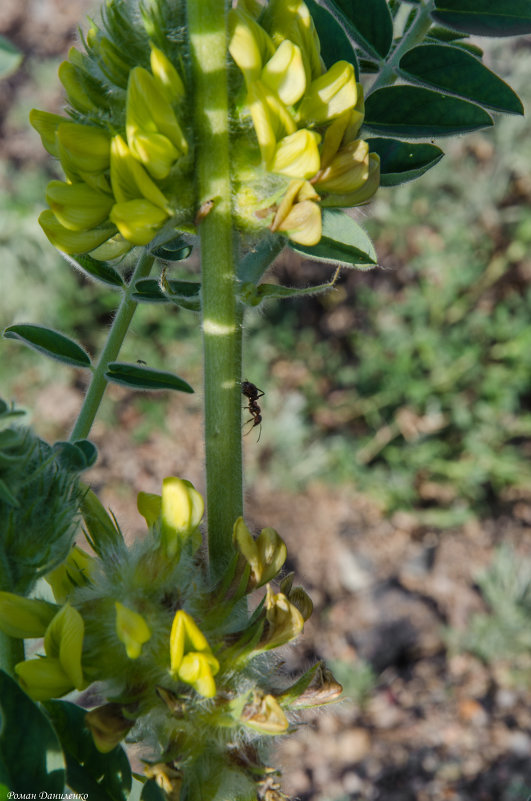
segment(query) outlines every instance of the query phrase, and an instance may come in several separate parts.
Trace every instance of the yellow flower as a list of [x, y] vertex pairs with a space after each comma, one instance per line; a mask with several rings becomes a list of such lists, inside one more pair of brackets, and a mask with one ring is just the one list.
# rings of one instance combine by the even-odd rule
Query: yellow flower
[[144, 618], [138, 613], [130, 609], [119, 602], [115, 602], [116, 616], [116, 629], [117, 635], [120, 640], [125, 646], [127, 655], [129, 659], [137, 659], [141, 654], [143, 644], [150, 640], [152, 634], [150, 628]]
[[107, 225], [84, 231], [72, 231], [61, 224], [51, 210], [45, 210], [39, 217], [39, 222], [44, 232], [51, 243], [60, 250], [68, 254], [79, 254], [91, 251], [106, 241], [117, 232], [115, 225]]
[[282, 139], [277, 145], [274, 156], [269, 166], [271, 172], [284, 174], [290, 177], [308, 179], [318, 172], [320, 165], [320, 157], [318, 147], [320, 135], [306, 129], [302, 129]]
[[122, 137], [118, 135], [112, 139], [110, 151], [110, 173], [112, 189], [116, 202], [121, 203], [137, 199], [146, 199], [156, 206], [168, 212], [168, 202], [161, 191], [150, 177], [142, 165], [133, 156], [128, 146]]
[[247, 726], [263, 734], [271, 735], [280, 734], [286, 731], [289, 727], [289, 723], [277, 700], [270, 694], [266, 694], [260, 690], [255, 690], [247, 704], [243, 708], [241, 715], [241, 721]]
[[36, 109], [32, 109], [29, 116], [30, 122], [33, 127], [39, 134], [43, 145], [47, 152], [56, 158], [59, 158], [58, 142], [57, 144], [56, 135], [59, 125], [66, 122], [65, 118], [58, 115]]
[[260, 643], [260, 647], [270, 649], [278, 647], [292, 640], [302, 631], [304, 624], [304, 618], [300, 611], [293, 605], [283, 593], [274, 593], [268, 584], [265, 606], [268, 625], [264, 640]]
[[263, 161], [268, 166], [274, 157], [278, 140], [287, 135], [293, 134], [297, 130], [295, 122], [282, 102], [267, 86], [260, 81], [255, 81], [250, 85], [248, 95], [248, 103]]
[[287, 105], [292, 105], [298, 102], [304, 94], [306, 87], [306, 78], [301, 51], [299, 47], [288, 40], [284, 40], [264, 67], [261, 73], [261, 81], [279, 96], [281, 101]]
[[[201, 496], [189, 481], [174, 477], [168, 477], [163, 480], [161, 508], [161, 537], [166, 549], [168, 558], [175, 558], [178, 554], [182, 543], [196, 532], [204, 513], [204, 503]], [[194, 544], [201, 544], [200, 540]]]
[[214, 696], [216, 692], [216, 685], [213, 677], [219, 670], [219, 662], [214, 656], [206, 639], [191, 616], [183, 610], [178, 610], [175, 614], [170, 635], [170, 672], [182, 681], [191, 685], [201, 695], [208, 698]]
[[234, 523], [233, 536], [233, 541], [251, 567], [251, 576], [252, 586], [261, 586], [276, 576], [285, 562], [287, 555], [287, 549], [285, 543], [274, 529], [265, 527], [255, 541], [241, 516]]
[[86, 683], [83, 674], [81, 661], [84, 632], [84, 623], [80, 614], [67, 603], [53, 618], [46, 629], [44, 640], [45, 657], [27, 660], [19, 663], [15, 666], [15, 671], [19, 678], [23, 689], [35, 700], [39, 701], [63, 695], [73, 689], [84, 690]]
[[162, 502], [161, 496], [151, 493], [139, 492], [137, 496], [137, 508], [141, 515], [145, 518], [146, 522], [151, 529], [157, 522], [159, 520]]
[[99, 128], [72, 122], [61, 121], [57, 129], [58, 154], [66, 174], [75, 173], [100, 173], [108, 169], [110, 161], [110, 137], [106, 132]]
[[94, 228], [107, 219], [114, 202], [111, 196], [96, 190], [84, 183], [71, 184], [59, 181], [52, 181], [47, 185], [46, 199], [57, 220], [66, 228], [73, 231], [86, 231]]
[[115, 204], [112, 208], [109, 217], [119, 230], [123, 237], [134, 245], [147, 245], [153, 238], [169, 216], [166, 212], [146, 199], [137, 199]]
[[305, 3], [301, 0], [272, 0], [269, 4], [264, 17], [264, 25], [269, 31], [274, 43], [278, 46], [285, 40], [289, 40], [300, 48], [306, 74], [307, 84], [321, 74], [323, 70], [320, 55], [320, 42], [310, 13]]
[[369, 153], [369, 165], [368, 176], [365, 182], [356, 190], [348, 194], [331, 194], [326, 196], [322, 202], [322, 206], [339, 207], [350, 207], [364, 204], [370, 201], [379, 187], [380, 181], [380, 160], [378, 155], [374, 153]]
[[315, 184], [318, 190], [338, 194], [348, 194], [357, 190], [366, 182], [369, 175], [369, 145], [363, 140], [359, 139], [352, 142], [340, 149], [329, 165], [316, 176]]
[[315, 245], [320, 241], [322, 233], [322, 224], [321, 211], [317, 203], [309, 200], [305, 200], [294, 204], [290, 211], [279, 223], [276, 228], [279, 232], [285, 233], [292, 241], [305, 246], [311, 246]]
[[270, 37], [245, 9], [239, 7], [229, 11], [228, 19], [229, 29], [229, 51], [233, 59], [244, 75], [247, 82], [251, 82], [259, 78], [262, 67], [265, 61], [274, 54], [274, 46]]
[[73, 64], [68, 61], [63, 61], [60, 65], [58, 71], [59, 78], [67, 94], [70, 104], [78, 111], [82, 113], [93, 112], [98, 112], [98, 109], [94, 102], [90, 99], [84, 88], [80, 79], [78, 70]]
[[357, 90], [353, 65], [345, 61], [338, 61], [323, 75], [315, 79], [308, 88], [298, 110], [298, 117], [301, 122], [307, 124], [322, 124], [339, 116], [348, 110], [352, 110], [356, 104], [357, 98]]

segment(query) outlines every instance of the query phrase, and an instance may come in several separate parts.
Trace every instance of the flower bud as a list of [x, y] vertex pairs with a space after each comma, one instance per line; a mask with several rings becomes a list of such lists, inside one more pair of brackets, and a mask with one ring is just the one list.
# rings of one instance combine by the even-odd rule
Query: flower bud
[[313, 81], [307, 90], [298, 110], [299, 120], [307, 124], [322, 124], [339, 116], [345, 112], [354, 108], [357, 100], [357, 91], [355, 79], [354, 68], [348, 61], [338, 61], [323, 75]]
[[131, 250], [133, 245], [125, 240], [119, 233], [116, 236], [112, 237], [92, 251], [90, 251], [90, 256], [96, 260], [105, 261], [112, 260], [121, 257]]
[[241, 721], [247, 726], [263, 734], [272, 735], [283, 733], [288, 729], [289, 723], [277, 700], [271, 695], [258, 689], [253, 691], [251, 699], [244, 707], [241, 714]]
[[46, 629], [58, 611], [58, 607], [54, 604], [42, 600], [30, 599], [8, 592], [0, 592], [0, 630], [11, 637], [24, 638], [39, 638], [44, 636]]
[[284, 40], [262, 70], [261, 77], [262, 82], [278, 95], [281, 101], [287, 105], [292, 105], [298, 102], [304, 94], [306, 87], [306, 78], [301, 51], [299, 47], [288, 40]]
[[94, 228], [107, 219], [114, 202], [112, 197], [96, 190], [83, 183], [70, 184], [59, 181], [52, 181], [47, 185], [46, 199], [57, 220], [66, 228], [73, 231], [84, 231]]
[[265, 604], [266, 612], [266, 618], [269, 624], [266, 633], [265, 638], [260, 644], [261, 648], [270, 649], [278, 647], [288, 642], [298, 636], [302, 631], [304, 624], [304, 619], [300, 611], [281, 593], [275, 594], [268, 585]]
[[274, 53], [274, 45], [269, 36], [247, 11], [239, 7], [229, 11], [228, 19], [229, 29], [229, 51], [233, 59], [242, 72], [248, 83], [258, 79], [264, 62]]
[[96, 747], [99, 752], [106, 754], [113, 750], [127, 734], [135, 723], [124, 716], [122, 704], [112, 702], [91, 710], [85, 716], [85, 724], [90, 730]]
[[194, 652], [192, 651], [185, 654], [177, 671], [179, 679], [184, 682], [191, 685], [201, 695], [206, 698], [212, 698], [216, 693], [216, 685], [213, 677], [219, 670], [219, 662], [210, 652]]
[[315, 184], [319, 191], [340, 194], [348, 194], [357, 190], [366, 182], [369, 174], [369, 145], [363, 140], [356, 140], [341, 148], [327, 167], [319, 172], [315, 180]]
[[137, 659], [141, 654], [143, 644], [151, 639], [152, 633], [145, 619], [138, 613], [130, 609], [119, 602], [115, 602], [116, 616], [116, 632], [118, 637], [125, 647], [127, 655], [129, 659]]
[[322, 73], [322, 64], [320, 56], [320, 42], [310, 13], [305, 3], [301, 0], [271, 0], [264, 15], [264, 26], [270, 33], [275, 45], [279, 46], [284, 40], [289, 40], [300, 48], [302, 56], [308, 84]]
[[96, 560], [76, 545], [71, 550], [66, 560], [60, 565], [44, 577], [51, 587], [54, 595], [55, 600], [59, 603], [64, 603], [72, 591], [77, 587], [86, 586], [90, 584], [95, 568]]
[[61, 225], [51, 210], [45, 210], [38, 218], [39, 223], [48, 239], [57, 249], [68, 254], [80, 254], [88, 252], [97, 247], [110, 238], [117, 231], [114, 225], [104, 226], [90, 230], [84, 231], [73, 231]]
[[190, 482], [174, 477], [169, 477], [163, 480], [161, 510], [161, 539], [164, 544], [167, 556], [171, 559], [178, 557], [181, 545], [185, 541], [196, 531], [204, 513], [204, 503], [202, 498]]
[[295, 133], [282, 139], [277, 145], [274, 157], [269, 166], [270, 171], [286, 175], [295, 178], [310, 178], [319, 170], [320, 158], [318, 147], [320, 139], [319, 135], [306, 129], [301, 129]]
[[65, 118], [58, 115], [36, 109], [32, 109], [29, 116], [30, 122], [34, 129], [38, 132], [41, 137], [42, 144], [47, 151], [51, 155], [58, 158], [59, 154], [58, 144], [56, 140], [56, 133], [60, 125], [66, 122]]
[[242, 517], [238, 517], [234, 525], [233, 534], [233, 541], [251, 567], [250, 589], [256, 587], [261, 586], [275, 577], [286, 560], [287, 554], [286, 545], [276, 531], [271, 528], [264, 528], [258, 538], [254, 540]]
[[114, 205], [109, 216], [111, 221], [115, 224], [124, 238], [135, 245], [146, 245], [151, 241], [167, 219], [167, 213], [146, 199], [138, 199], [120, 203]]
[[164, 93], [170, 103], [175, 103], [181, 100], [185, 94], [185, 90], [184, 85], [180, 76], [176, 69], [166, 55], [151, 43], [150, 65], [153, 76]]
[[87, 32], [87, 43], [89, 50], [93, 52], [102, 71], [110, 81], [120, 88], [125, 89], [127, 84], [130, 66], [122, 57], [118, 49], [107, 37], [103, 36], [97, 29], [93, 27]]
[[73, 64], [68, 61], [63, 61], [59, 67], [58, 72], [59, 78], [67, 94], [69, 102], [73, 108], [82, 113], [98, 112], [98, 108], [88, 95], [82, 83], [79, 70]]
[[106, 132], [99, 128], [72, 122], [62, 121], [57, 130], [58, 147], [62, 165], [66, 173], [100, 173], [108, 169], [110, 161], [110, 137]]

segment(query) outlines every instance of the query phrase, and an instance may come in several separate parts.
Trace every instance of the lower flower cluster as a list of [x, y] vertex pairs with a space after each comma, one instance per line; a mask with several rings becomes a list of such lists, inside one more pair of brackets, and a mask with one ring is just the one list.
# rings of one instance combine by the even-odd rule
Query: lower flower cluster
[[[23, 688], [36, 700], [46, 700], [76, 690], [81, 691], [97, 680], [101, 703], [86, 713], [86, 723], [100, 752], [109, 752], [124, 738], [149, 744], [150, 752], [145, 761], [145, 776], [152, 779], [173, 799], [195, 799], [198, 781], [203, 799], [216, 798], [221, 786], [238, 786], [241, 797], [280, 801], [284, 796], [265, 761], [264, 746], [271, 737], [293, 731], [297, 709], [334, 701], [342, 689], [321, 662], [294, 681], [283, 675], [274, 650], [296, 639], [312, 611], [312, 602], [302, 587], [293, 586], [293, 573], [278, 578], [287, 557], [286, 545], [274, 529], [266, 527], [254, 538], [242, 518], [235, 521], [230, 562], [220, 579], [213, 584], [208, 574], [199, 528], [203, 513], [203, 499], [189, 482], [172, 476], [164, 480], [161, 495], [139, 493], [138, 508], [149, 528], [144, 540], [128, 548], [117, 525], [89, 490], [81, 504], [86, 534], [95, 556], [75, 546], [66, 561], [47, 576], [57, 603], [28, 599], [6, 592], [0, 593], [0, 628], [13, 637], [44, 638], [43, 653], [17, 664], [16, 672]], [[264, 587], [253, 613], [248, 612], [248, 594]]]

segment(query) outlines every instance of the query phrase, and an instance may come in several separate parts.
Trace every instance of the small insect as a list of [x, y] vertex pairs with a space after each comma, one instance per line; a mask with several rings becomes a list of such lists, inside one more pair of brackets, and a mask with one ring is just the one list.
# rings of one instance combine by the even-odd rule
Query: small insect
[[246, 380], [241, 383], [242, 394], [248, 399], [247, 409], [251, 415], [251, 418], [246, 422], [252, 422], [253, 424], [250, 430], [256, 426], [260, 426], [258, 440], [260, 440], [262, 419], [261, 408], [258, 403], [258, 399], [266, 394], [252, 383]]
[[148, 363], [141, 359], [137, 359], [137, 364], [142, 365], [148, 365], [146, 364]]

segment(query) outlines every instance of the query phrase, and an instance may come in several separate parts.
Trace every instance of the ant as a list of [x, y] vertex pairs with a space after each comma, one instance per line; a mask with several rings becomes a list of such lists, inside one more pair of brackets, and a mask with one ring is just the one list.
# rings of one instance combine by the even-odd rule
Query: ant
[[246, 380], [241, 383], [242, 394], [248, 399], [248, 406], [243, 408], [247, 408], [251, 415], [251, 419], [248, 421], [253, 423], [252, 427], [260, 426], [258, 440], [260, 440], [261, 432], [261, 426], [262, 420], [261, 409], [258, 403], [258, 399], [266, 394], [252, 383]]

